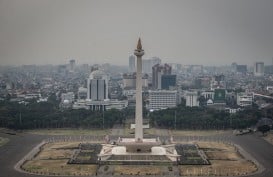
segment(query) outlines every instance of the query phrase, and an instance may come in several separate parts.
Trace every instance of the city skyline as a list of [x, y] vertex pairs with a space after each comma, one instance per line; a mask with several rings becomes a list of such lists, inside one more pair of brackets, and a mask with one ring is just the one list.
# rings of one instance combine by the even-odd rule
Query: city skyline
[[[119, 65], [128, 65], [128, 57], [133, 54], [132, 48], [134, 48], [135, 40], [141, 37], [145, 46], [146, 58], [157, 56], [167, 63], [214, 65], [229, 65], [234, 62], [253, 66], [255, 62], [263, 62], [267, 65], [272, 65], [273, 49], [273, 13], [271, 9], [273, 2], [268, 0], [256, 1], [252, 0], [226, 1], [207, 0], [203, 1], [174, 1], [170, 2], [164, 1], [127, 1], [119, 0], [114, 2], [108, 1], [38, 1], [32, 0], [14, 1], [0, 0], [0, 65], [45, 64], [65, 64], [71, 59], [75, 59], [77, 64], [87, 63], [92, 64], [113, 63]], [[138, 9], [142, 9], [139, 13]]]

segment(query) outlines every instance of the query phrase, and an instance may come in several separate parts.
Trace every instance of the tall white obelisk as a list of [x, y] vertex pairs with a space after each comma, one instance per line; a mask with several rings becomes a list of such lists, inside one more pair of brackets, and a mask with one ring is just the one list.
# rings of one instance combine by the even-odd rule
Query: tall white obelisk
[[142, 56], [144, 55], [144, 51], [142, 48], [141, 41], [140, 37], [137, 45], [137, 49], [135, 49], [134, 54], [136, 55], [137, 59], [137, 63], [136, 82], [136, 101], [135, 120], [135, 141], [138, 142], [143, 142], [143, 120], [142, 101]]

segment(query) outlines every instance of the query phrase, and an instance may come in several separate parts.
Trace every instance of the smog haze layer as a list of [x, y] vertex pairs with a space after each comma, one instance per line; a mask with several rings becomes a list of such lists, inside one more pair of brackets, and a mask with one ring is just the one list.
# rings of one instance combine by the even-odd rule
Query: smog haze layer
[[136, 40], [141, 37], [145, 51], [145, 59], [156, 55], [166, 62], [186, 64], [221, 65], [229, 65], [233, 62], [251, 65], [256, 61], [261, 61], [272, 65], [273, 49], [273, 0], [238, 0], [234, 1], [214, 0], [175, 0], [171, 1], [159, 0], [140, 0], [136, 1], [120, 0], [111, 1], [99, 0], [81, 0], [77, 1], [71, 0], [46, 1], [28, 0], [0, 0], [0, 65], [43, 64], [62, 64], [73, 58], [78, 64], [83, 63], [93, 64], [98, 63], [112, 63], [120, 65], [127, 65], [129, 55], [133, 54], [133, 50], [136, 46]]

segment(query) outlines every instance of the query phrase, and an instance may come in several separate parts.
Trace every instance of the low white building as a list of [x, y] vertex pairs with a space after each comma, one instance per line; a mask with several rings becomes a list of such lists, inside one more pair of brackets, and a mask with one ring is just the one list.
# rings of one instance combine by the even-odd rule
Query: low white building
[[187, 91], [186, 94], [186, 106], [191, 107], [197, 107], [199, 106], [198, 93], [194, 91]]
[[108, 105], [106, 106], [106, 110], [115, 109], [121, 110], [127, 107], [128, 107], [128, 100], [110, 100]]
[[127, 107], [128, 105], [128, 100], [109, 100], [101, 101], [83, 100], [77, 100], [73, 105], [72, 109], [90, 109], [95, 111], [96, 110], [105, 110], [116, 109], [121, 110]]
[[237, 93], [237, 105], [242, 107], [251, 106], [253, 102], [253, 95], [249, 93]]
[[66, 100], [70, 102], [68, 103], [70, 103], [74, 102], [75, 96], [73, 92], [69, 92], [65, 93], [62, 93], [61, 96], [61, 101], [64, 102]]
[[130, 98], [128, 97], [132, 98], [135, 98], [136, 92], [136, 90], [134, 89], [130, 90], [123, 90], [123, 93], [122, 94], [127, 97]]
[[225, 110], [227, 113], [234, 114], [242, 110], [239, 108], [227, 108], [229, 107], [225, 108]]
[[273, 86], [267, 86], [266, 89], [270, 94], [273, 93]]
[[60, 107], [65, 109], [70, 108], [71, 108], [73, 103], [75, 99], [75, 96], [73, 92], [66, 92], [68, 93], [63, 93], [61, 94], [61, 98]]
[[167, 90], [153, 90], [155, 91], [150, 90], [149, 92], [149, 96], [147, 108], [151, 111], [156, 110], [164, 109], [169, 108], [176, 107], [178, 102], [178, 96], [177, 91]]
[[214, 91], [210, 90], [205, 90], [207, 91], [204, 91], [201, 93], [202, 97], [203, 95], [206, 100], [211, 99], [215, 98], [214, 97]]
[[78, 100], [73, 104], [72, 109], [89, 109], [89, 106], [86, 105], [86, 100]]

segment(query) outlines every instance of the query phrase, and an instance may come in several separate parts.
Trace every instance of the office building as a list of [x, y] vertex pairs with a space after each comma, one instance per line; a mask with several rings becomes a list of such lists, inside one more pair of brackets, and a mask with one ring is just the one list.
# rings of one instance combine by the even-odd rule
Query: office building
[[161, 64], [161, 59], [157, 57], [153, 57], [150, 59], [146, 59], [142, 61], [143, 74], [144, 73], [152, 73], [152, 67], [157, 64]]
[[264, 76], [264, 62], [256, 62], [254, 66], [254, 76], [255, 76], [259, 77]]
[[75, 60], [73, 59], [69, 61], [69, 72], [74, 72], [75, 70]]
[[130, 57], [129, 55], [129, 72], [135, 72], [135, 56], [131, 55]]
[[253, 101], [253, 95], [249, 93], [237, 93], [237, 105], [243, 107], [251, 106]]
[[87, 93], [87, 99], [89, 99], [93, 101], [102, 101], [106, 99], [108, 99], [108, 80], [107, 76], [104, 72], [99, 70], [94, 70], [90, 75], [87, 81], [88, 92]]
[[[136, 89], [136, 73], [131, 73], [133, 74], [123, 74], [123, 88], [127, 90], [128, 89]], [[148, 87], [148, 75], [146, 74], [142, 74], [142, 87], [144, 88]]]
[[245, 74], [247, 73], [247, 65], [237, 65], [236, 68], [236, 70], [238, 73]]
[[172, 69], [170, 65], [166, 64], [163, 65], [157, 64], [152, 67], [152, 83], [153, 89], [163, 89], [161, 88], [162, 84], [162, 75], [171, 75], [171, 71]]
[[171, 88], [175, 88], [176, 84], [176, 75], [162, 75], [161, 78], [161, 89], [169, 90]]
[[169, 108], [176, 107], [178, 102], [178, 96], [177, 91], [165, 90], [150, 90], [149, 93], [149, 101], [147, 107], [150, 111], [165, 109]]

